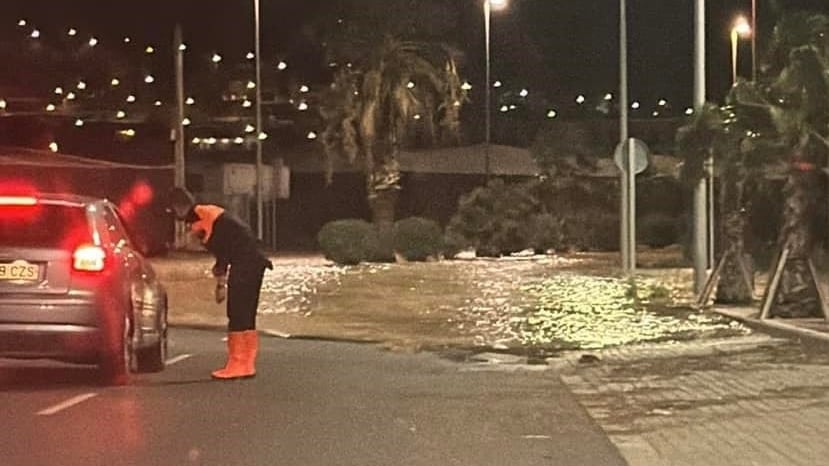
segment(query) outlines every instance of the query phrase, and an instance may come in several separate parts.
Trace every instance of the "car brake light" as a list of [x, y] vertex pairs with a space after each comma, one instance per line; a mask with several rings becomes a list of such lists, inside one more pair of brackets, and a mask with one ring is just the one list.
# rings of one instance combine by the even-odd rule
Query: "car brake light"
[[100, 246], [84, 245], [79, 247], [74, 251], [73, 258], [73, 268], [78, 271], [91, 272], [99, 272], [104, 270], [106, 255], [105, 251]]
[[32, 206], [37, 204], [37, 199], [33, 197], [25, 196], [0, 196], [0, 205], [9, 206]]

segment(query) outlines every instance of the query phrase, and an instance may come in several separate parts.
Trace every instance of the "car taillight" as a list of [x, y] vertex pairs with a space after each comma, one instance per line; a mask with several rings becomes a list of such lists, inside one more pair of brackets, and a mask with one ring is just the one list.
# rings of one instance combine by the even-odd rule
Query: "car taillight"
[[89, 272], [99, 272], [104, 270], [106, 257], [106, 253], [101, 247], [92, 245], [84, 245], [78, 247], [73, 254], [73, 269], [78, 271]]
[[0, 205], [11, 206], [33, 206], [37, 204], [37, 200], [33, 197], [25, 196], [0, 196]]

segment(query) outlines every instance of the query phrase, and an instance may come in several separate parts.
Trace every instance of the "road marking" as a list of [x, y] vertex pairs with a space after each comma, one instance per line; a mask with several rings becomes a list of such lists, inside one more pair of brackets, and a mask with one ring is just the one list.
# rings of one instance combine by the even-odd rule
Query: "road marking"
[[37, 413], [37, 415], [44, 416], [48, 416], [52, 415], [76, 405], [81, 403], [98, 395], [97, 393], [89, 393], [85, 394], [76, 396], [56, 405], [43, 410]]
[[166, 366], [170, 366], [177, 363], [189, 358], [193, 355], [190, 354], [183, 354], [166, 360]]

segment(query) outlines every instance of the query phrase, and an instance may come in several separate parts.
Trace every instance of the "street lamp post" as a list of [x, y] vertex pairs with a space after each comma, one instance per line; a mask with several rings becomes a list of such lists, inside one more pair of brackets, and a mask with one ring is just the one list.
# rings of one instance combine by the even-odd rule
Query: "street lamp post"
[[491, 171], [490, 164], [491, 119], [491, 85], [490, 58], [490, 31], [491, 13], [493, 9], [499, 10], [505, 8], [508, 2], [507, 0], [484, 0], [483, 10], [484, 14], [485, 32], [485, 103], [486, 107], [485, 112], [485, 175], [488, 182], [490, 178]]
[[738, 64], [737, 55], [739, 38], [748, 36], [752, 31], [751, 26], [743, 16], [739, 16], [736, 20], [730, 32], [732, 68], [732, 85], [736, 83], [738, 74], [737, 72]]

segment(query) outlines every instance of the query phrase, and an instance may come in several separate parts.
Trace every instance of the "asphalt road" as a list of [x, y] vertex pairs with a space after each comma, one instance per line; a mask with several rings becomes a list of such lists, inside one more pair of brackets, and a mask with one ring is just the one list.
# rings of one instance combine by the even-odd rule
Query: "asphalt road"
[[209, 380], [209, 372], [223, 363], [224, 347], [220, 333], [178, 330], [171, 334], [171, 363], [163, 373], [137, 376], [130, 386], [109, 388], [98, 386], [93, 368], [37, 362], [0, 361], [0, 462], [3, 466], [190, 465], [242, 466], [419, 465], [521, 465], [625, 465], [617, 450], [565, 388], [554, 371], [535, 371], [463, 362], [425, 353], [413, 354], [391, 353], [370, 345], [262, 338], [257, 377], [251, 380], [222, 382]]

